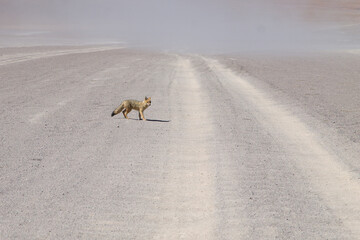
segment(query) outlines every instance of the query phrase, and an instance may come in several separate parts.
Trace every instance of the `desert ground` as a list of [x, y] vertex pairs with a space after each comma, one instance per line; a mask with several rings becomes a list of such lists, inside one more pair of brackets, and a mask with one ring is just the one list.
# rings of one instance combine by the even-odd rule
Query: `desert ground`
[[[0, 239], [360, 239], [360, 83], [360, 51], [338, 51], [298, 55], [272, 55], [261, 54], [207, 55], [173, 54], [156, 51], [137, 50], [115, 46], [77, 46], [51, 47], [34, 47], [0, 48], [0, 54], [0, 202]], [[129, 121], [120, 114], [111, 118], [111, 112], [125, 99], [143, 100], [144, 96], [152, 97], [152, 105], [143, 113], [149, 121], [139, 121], [137, 111], [131, 112]]]

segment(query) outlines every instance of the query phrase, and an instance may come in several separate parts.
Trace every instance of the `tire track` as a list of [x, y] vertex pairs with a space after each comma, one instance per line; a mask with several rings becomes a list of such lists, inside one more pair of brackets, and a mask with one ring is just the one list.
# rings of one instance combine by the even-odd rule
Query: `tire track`
[[337, 156], [333, 151], [329, 151], [325, 145], [320, 141], [318, 137], [306, 124], [302, 122], [287, 109], [272, 99], [265, 93], [260, 90], [255, 88], [248, 80], [238, 76], [215, 60], [209, 59], [204, 59], [215, 74], [223, 81], [240, 94], [251, 104], [254, 109], [254, 114], [260, 123], [279, 139], [282, 139], [282, 143], [293, 157], [302, 174], [310, 180], [316, 192], [320, 193], [326, 205], [342, 220], [345, 227], [353, 233], [354, 239], [360, 238], [360, 187], [359, 180], [351, 173], [347, 167], [341, 164]]
[[43, 52], [24, 53], [0, 56], [0, 66], [16, 63], [33, 60], [43, 58], [73, 54], [87, 53], [103, 51], [109, 50], [120, 49], [124, 47], [106, 46], [102, 46], [104, 47], [95, 47], [79, 49], [63, 50], [58, 50]]
[[179, 57], [175, 75], [171, 87], [172, 122], [171, 139], [168, 152], [169, 162], [167, 167], [166, 182], [162, 196], [163, 202], [161, 212], [160, 228], [154, 239], [213, 239], [215, 226], [215, 180], [214, 167], [209, 160], [209, 151], [208, 147], [205, 143], [213, 137], [212, 126], [208, 120], [208, 116], [206, 110], [204, 96], [189, 59]]

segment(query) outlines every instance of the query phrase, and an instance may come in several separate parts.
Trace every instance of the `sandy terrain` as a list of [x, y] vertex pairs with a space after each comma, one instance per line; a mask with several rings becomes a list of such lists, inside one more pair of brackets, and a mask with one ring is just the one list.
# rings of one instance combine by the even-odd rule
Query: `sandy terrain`
[[[353, 53], [334, 53], [303, 56], [216, 56], [180, 55], [122, 49], [111, 47], [42, 47], [26, 48], [0, 49], [0, 182], [0, 239], [360, 239], [360, 170], [359, 122], [360, 106], [358, 77], [360, 69], [360, 55]], [[124, 98], [141, 99], [145, 96], [152, 96], [152, 106], [143, 113], [149, 121], [138, 121], [136, 112], [130, 112], [130, 120], [125, 119], [119, 114], [111, 119], [110, 114]]]

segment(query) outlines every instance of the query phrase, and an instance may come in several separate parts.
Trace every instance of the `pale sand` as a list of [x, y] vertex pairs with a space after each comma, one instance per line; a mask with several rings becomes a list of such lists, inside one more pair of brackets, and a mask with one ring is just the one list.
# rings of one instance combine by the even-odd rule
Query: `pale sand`
[[[77, 51], [75, 46], [71, 54], [50, 56], [56, 49], [32, 48], [32, 52], [42, 52], [41, 57], [0, 65], [0, 122], [1, 126], [0, 171], [1, 184], [0, 239], [276, 239], [359, 239], [359, 169], [358, 120], [360, 105], [358, 98], [359, 55], [344, 53], [323, 54], [310, 56], [207, 56], [205, 60], [202, 56], [177, 55], [122, 49], [98, 51]], [[128, 98], [142, 99], [145, 95], [152, 97], [152, 106], [143, 113], [150, 121], [137, 121], [137, 113], [130, 113], [130, 121], [119, 115], [111, 118], [110, 114], [121, 101]]]

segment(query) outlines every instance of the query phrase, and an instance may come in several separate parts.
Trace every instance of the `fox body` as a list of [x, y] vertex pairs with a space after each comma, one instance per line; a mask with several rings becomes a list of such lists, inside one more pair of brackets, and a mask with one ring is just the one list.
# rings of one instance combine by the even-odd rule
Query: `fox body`
[[144, 110], [148, 108], [151, 104], [151, 97], [147, 98], [146, 96], [144, 100], [145, 101], [130, 100], [126, 100], [121, 103], [119, 107], [118, 107], [112, 112], [111, 116], [113, 116], [121, 112], [122, 112], [125, 118], [128, 119], [128, 116], [127, 116], [130, 111], [134, 109], [138, 111], [139, 111], [139, 120], [144, 119], [142, 120], [146, 120], [146, 119], [143, 114]]

